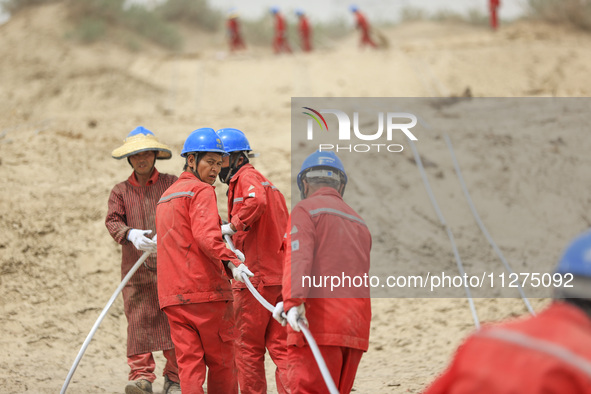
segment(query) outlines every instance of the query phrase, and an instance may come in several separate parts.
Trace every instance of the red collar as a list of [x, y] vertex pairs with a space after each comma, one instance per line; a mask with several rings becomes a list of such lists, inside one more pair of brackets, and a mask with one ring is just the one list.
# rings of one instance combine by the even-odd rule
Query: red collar
[[[148, 180], [146, 184], [146, 186], [148, 186], [152, 185], [157, 182], [159, 175], [159, 174], [158, 170], [154, 167], [152, 174]], [[132, 185], [137, 187], [141, 187], [137, 179], [137, 177], [134, 170], [134, 172], [129, 176], [128, 180]]]

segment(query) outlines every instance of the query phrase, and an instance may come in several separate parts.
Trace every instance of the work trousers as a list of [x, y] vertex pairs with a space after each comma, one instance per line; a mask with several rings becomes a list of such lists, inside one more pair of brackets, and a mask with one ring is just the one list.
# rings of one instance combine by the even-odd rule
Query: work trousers
[[[236, 328], [238, 329], [238, 338], [235, 344], [236, 361], [241, 394], [263, 394], [267, 392], [267, 385], [265, 373], [264, 359], [267, 348], [271, 358], [276, 366], [275, 377], [278, 394], [289, 393], [287, 379], [287, 365], [286, 329], [279, 324], [272, 316], [246, 288], [241, 289], [233, 289]], [[274, 305], [281, 300], [281, 286], [259, 286], [257, 290], [268, 301]]]
[[218, 301], [201, 303], [169, 306], [164, 308], [171, 330], [171, 336], [175, 346], [179, 371], [180, 383], [183, 394], [204, 394], [203, 386], [206, 379], [206, 368], [207, 370], [207, 394], [238, 394], [237, 374], [234, 359], [234, 346], [232, 342], [235, 338], [233, 331], [233, 309], [231, 301]]
[[[301, 347], [293, 346], [288, 346], [288, 361], [289, 369], [288, 376], [291, 392], [296, 393], [327, 393], [329, 392], [310, 348], [307, 344]], [[359, 363], [363, 354], [362, 350], [352, 348], [335, 346], [319, 346], [320, 351], [326, 363], [327, 367], [334, 382], [341, 394], [347, 394], [351, 392]]]
[[[143, 354], [134, 355], [128, 357], [128, 365], [130, 366], [129, 381], [144, 379], [153, 382], [157, 379], [154, 373], [155, 369], [155, 361], [152, 353], [145, 353]], [[166, 359], [166, 363], [163, 372], [163, 376], [168, 376], [169, 379], [174, 382], [179, 382], [178, 369], [174, 347], [173, 349], [163, 350], [163, 354]]]

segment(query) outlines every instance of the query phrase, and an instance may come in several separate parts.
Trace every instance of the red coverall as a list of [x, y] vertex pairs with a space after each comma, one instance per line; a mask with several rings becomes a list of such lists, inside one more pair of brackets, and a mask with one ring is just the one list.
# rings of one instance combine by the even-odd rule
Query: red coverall
[[[163, 373], [175, 382], [179, 381], [175, 352], [166, 316], [158, 306], [156, 265], [156, 255], [152, 254], [148, 258], [146, 264], [141, 266], [131, 278], [122, 291], [125, 314], [128, 322], [127, 335], [127, 355], [130, 368], [129, 380], [145, 379], [151, 382], [155, 381], [155, 363], [152, 352], [162, 350], [167, 361]], [[168, 174], [160, 174], [155, 167], [152, 174], [145, 186], [140, 186], [134, 172], [127, 180], [116, 185], [111, 191], [105, 223], [110, 235], [122, 246], [121, 279], [123, 279], [142, 254], [126, 237], [129, 229], [153, 230], [152, 236], [156, 234], [155, 213], [157, 201], [165, 190], [177, 180], [176, 176]]]
[[299, 15], [299, 23], [298, 28], [301, 40], [301, 46], [303, 51], [308, 52], [312, 50], [311, 39], [311, 28], [308, 20], [305, 15]]
[[230, 261], [236, 266], [240, 264], [235, 255], [226, 248], [221, 236], [221, 220], [218, 213], [214, 187], [201, 181], [189, 171], [184, 173], [162, 196], [156, 208], [156, 226], [158, 234], [158, 294], [160, 306], [168, 317], [172, 337], [176, 350], [181, 387], [184, 394], [203, 393], [203, 385], [208, 367], [207, 381], [208, 393], [238, 393], [233, 343], [235, 338], [231, 288], [229, 279], [233, 276], [221, 260]]
[[[371, 302], [369, 296], [369, 287], [340, 289], [331, 292], [330, 288], [314, 289], [301, 285], [304, 276], [346, 275], [353, 277], [369, 273], [370, 260], [371, 236], [367, 227], [359, 215], [345, 203], [337, 191], [326, 186], [299, 203], [292, 210], [286, 243], [287, 252], [284, 269], [283, 286], [284, 307], [285, 311], [304, 302], [310, 330], [318, 344], [333, 379], [341, 393], [351, 392], [361, 355], [368, 349], [371, 314]], [[293, 392], [328, 392], [311, 351], [302, 334], [293, 331], [288, 324], [288, 358], [290, 386]], [[324, 298], [310, 298], [320, 296]]]
[[232, 52], [236, 50], [245, 49], [246, 46], [243, 40], [240, 32], [238, 18], [236, 17], [232, 17], [228, 19], [227, 24], [229, 39], [229, 45]]
[[287, 26], [285, 20], [281, 14], [278, 11], [275, 15], [275, 34], [273, 44], [273, 48], [275, 53], [280, 53], [283, 51], [287, 53], [291, 53], [292, 51], [287, 40]]
[[561, 302], [556, 302], [535, 317], [482, 329], [474, 334], [459, 348], [453, 361], [448, 369], [426, 390], [424, 394], [511, 394], [515, 393], [524, 394], [587, 394], [591, 393], [591, 320], [580, 308]]
[[[230, 180], [228, 194], [228, 204], [229, 220], [238, 231], [233, 236], [234, 245], [245, 254], [246, 259], [245, 263], [255, 275], [250, 281], [267, 300], [274, 305], [281, 301], [281, 285], [285, 252], [282, 247], [283, 237], [289, 216], [284, 197], [278, 189], [250, 164], [244, 164]], [[233, 281], [233, 287], [236, 328], [239, 332], [239, 337], [235, 344], [237, 367], [241, 393], [267, 393], [264, 363], [264, 357], [266, 348], [277, 367], [275, 375], [278, 393], [288, 393], [287, 368], [286, 331], [254, 297], [242, 282]]]
[[377, 48], [377, 44], [373, 41], [370, 35], [370, 27], [369, 23], [365, 17], [360, 11], [355, 11], [356, 19], [356, 26], [361, 32], [361, 37], [360, 46], [362, 47], [366, 45], [369, 45], [374, 48]]
[[496, 30], [498, 26], [498, 17], [497, 12], [500, 5], [500, 0], [489, 0], [490, 14], [490, 19], [491, 29]]

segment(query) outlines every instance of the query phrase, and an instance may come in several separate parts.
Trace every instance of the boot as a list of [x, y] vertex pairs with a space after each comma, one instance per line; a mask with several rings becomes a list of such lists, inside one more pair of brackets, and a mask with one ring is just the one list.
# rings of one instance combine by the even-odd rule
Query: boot
[[152, 388], [152, 383], [147, 380], [143, 379], [139, 379], [134, 381], [129, 381], [125, 388], [125, 394], [149, 394], [153, 393]]

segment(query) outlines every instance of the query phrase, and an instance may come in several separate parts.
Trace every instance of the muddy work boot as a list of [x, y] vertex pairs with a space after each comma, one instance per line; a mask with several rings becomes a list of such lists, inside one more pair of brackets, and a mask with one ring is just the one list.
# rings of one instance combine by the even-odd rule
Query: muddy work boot
[[143, 379], [139, 379], [134, 381], [129, 381], [125, 388], [125, 394], [144, 394], [153, 393], [152, 388], [152, 383], [147, 380]]
[[181, 394], [181, 391], [180, 384], [172, 381], [167, 377], [169, 376], [165, 376], [165, 382], [163, 388], [163, 393], [166, 394]]

